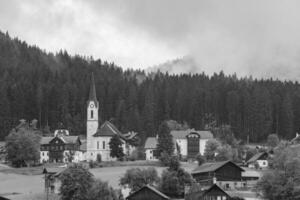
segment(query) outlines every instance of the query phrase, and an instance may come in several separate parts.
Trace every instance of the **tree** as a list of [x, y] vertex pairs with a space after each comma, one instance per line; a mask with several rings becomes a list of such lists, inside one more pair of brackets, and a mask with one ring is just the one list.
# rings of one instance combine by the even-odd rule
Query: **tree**
[[152, 167], [147, 168], [143, 169], [137, 168], [132, 168], [127, 170], [124, 175], [120, 180], [120, 184], [121, 186], [130, 188], [131, 192], [134, 192], [146, 185], [148, 184], [153, 186], [157, 184], [159, 182], [159, 178], [156, 169]]
[[83, 165], [74, 163], [74, 164], [69, 165], [67, 169], [66, 169], [60, 174], [59, 178], [61, 182], [60, 191], [61, 199], [64, 200], [70, 200], [68, 199], [77, 200], [81, 200], [88, 199], [89, 195], [90, 188], [93, 186], [94, 182], [93, 176]]
[[122, 146], [122, 142], [119, 136], [118, 135], [114, 135], [111, 139], [109, 143], [110, 151], [110, 156], [114, 158], [118, 158], [120, 161], [124, 156], [126, 154], [124, 154]]
[[215, 156], [217, 152], [218, 147], [219, 149], [220, 143], [215, 139], [212, 139], [208, 140], [205, 146], [205, 150], [204, 155], [206, 158], [206, 160], [214, 160]]
[[233, 160], [234, 155], [233, 154], [233, 149], [228, 145], [222, 145], [224, 146], [220, 146], [217, 150], [217, 154], [215, 158], [217, 160], [215, 161], [220, 161]]
[[185, 195], [184, 194], [185, 185], [191, 185], [192, 183], [192, 179], [190, 174], [182, 169], [183, 168], [179, 168], [177, 171], [171, 170], [164, 170], [162, 174], [160, 186], [160, 190], [165, 194], [171, 197], [177, 198], [181, 198]]
[[199, 166], [205, 163], [206, 162], [206, 158], [200, 154], [199, 153], [196, 157], [196, 159], [198, 163]]
[[279, 143], [279, 139], [277, 135], [276, 134], [272, 134], [268, 136], [267, 141], [268, 146], [272, 147], [272, 148], [276, 147]]
[[292, 106], [292, 102], [291, 98], [289, 94], [286, 94], [283, 99], [281, 106], [279, 118], [279, 134], [288, 138], [292, 138], [294, 133], [293, 134], [294, 126], [293, 128], [294, 115]]
[[171, 156], [169, 163], [168, 170], [171, 171], [178, 171], [180, 168], [180, 163], [179, 159], [176, 155], [172, 155], [174, 156]]
[[107, 182], [104, 182], [100, 180], [96, 180], [93, 185], [89, 191], [88, 197], [87, 200], [119, 200], [123, 199], [121, 194], [119, 191], [115, 190], [110, 186], [109, 186]]
[[17, 132], [14, 128], [11, 132], [6, 138], [6, 143], [7, 159], [11, 162], [13, 166], [20, 167], [25, 165], [29, 166], [32, 163], [38, 162], [38, 161], [40, 157], [40, 136], [34, 130], [27, 128], [28, 127], [25, 128], [21, 127]]
[[167, 155], [171, 156], [174, 152], [174, 146], [172, 138], [172, 135], [170, 134], [170, 130], [166, 121], [165, 121], [159, 126], [158, 133], [158, 139], [157, 150], [161, 153], [165, 152]]

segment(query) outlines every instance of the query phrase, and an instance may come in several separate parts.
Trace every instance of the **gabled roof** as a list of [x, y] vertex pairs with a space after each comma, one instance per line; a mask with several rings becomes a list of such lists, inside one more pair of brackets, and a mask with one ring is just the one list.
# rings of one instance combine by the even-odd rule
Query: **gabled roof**
[[42, 145], [47, 144], [49, 144], [53, 139], [58, 138], [64, 142], [66, 144], [73, 144], [77, 143], [78, 139], [80, 142], [79, 137], [80, 136], [58, 136], [56, 137], [42, 137], [40, 141], [41, 146]]
[[217, 185], [215, 184], [214, 183], [211, 187], [204, 191], [203, 195], [201, 196], [204, 196], [211, 191], [211, 190], [216, 189], [220, 191], [224, 194], [228, 196], [229, 197], [231, 196]]
[[244, 171], [244, 169], [243, 169], [234, 163], [230, 161], [225, 161], [221, 162], [207, 163], [205, 163], [200, 166], [199, 166], [190, 173], [192, 174], [203, 173], [210, 172], [214, 172], [222, 167], [227, 164], [230, 163], [234, 165], [238, 168], [241, 170], [239, 171]]
[[186, 139], [187, 135], [189, 135], [191, 133], [197, 133], [200, 137], [200, 139], [212, 139], [213, 137], [212, 133], [209, 131], [200, 131], [192, 129], [187, 129], [189, 130], [173, 130], [171, 131], [171, 135], [172, 135], [174, 139]]
[[55, 137], [41, 137], [40, 143], [41, 145], [45, 144], [49, 144], [49, 142]]
[[122, 137], [122, 135], [120, 131], [110, 122], [109, 121], [105, 121], [100, 127], [97, 131], [93, 136], [95, 137], [104, 136], [109, 136], [118, 135]]
[[61, 138], [63, 139], [65, 143], [69, 144], [73, 144], [77, 143], [78, 139], [79, 141], [79, 136], [62, 136]]
[[148, 189], [152, 191], [163, 198], [167, 200], [168, 200], [171, 198], [161, 192], [155, 188], [149, 185], [146, 185], [144, 186], [137, 191], [131, 194], [127, 197], [125, 198], [128, 199], [133, 196], [137, 193], [138, 193], [143, 190], [146, 189]]
[[156, 137], [148, 137], [145, 143], [145, 147], [143, 148], [148, 149], [155, 149], [156, 147], [158, 142]]
[[259, 153], [258, 153], [251, 157], [247, 162], [248, 163], [256, 162], [258, 160], [265, 155], [269, 155], [268, 154], [267, 152], [261, 152]]

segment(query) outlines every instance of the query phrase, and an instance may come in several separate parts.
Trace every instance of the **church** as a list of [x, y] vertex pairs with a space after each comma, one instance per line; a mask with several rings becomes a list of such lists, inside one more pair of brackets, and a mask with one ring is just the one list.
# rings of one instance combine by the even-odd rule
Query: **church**
[[93, 74], [92, 74], [89, 94], [89, 98], [87, 102], [87, 135], [86, 158], [87, 161], [96, 161], [100, 156], [102, 161], [113, 161], [117, 159], [110, 156], [110, 150], [109, 143], [111, 139], [114, 135], [118, 135], [122, 141], [122, 145], [123, 151], [125, 155], [130, 155], [132, 151], [136, 148], [130, 144], [133, 139], [138, 135], [134, 132], [130, 132], [126, 134], [121, 133], [116, 127], [115, 125], [108, 121], [106, 121], [101, 125], [99, 127], [99, 103], [97, 99], [96, 92], [95, 83]]

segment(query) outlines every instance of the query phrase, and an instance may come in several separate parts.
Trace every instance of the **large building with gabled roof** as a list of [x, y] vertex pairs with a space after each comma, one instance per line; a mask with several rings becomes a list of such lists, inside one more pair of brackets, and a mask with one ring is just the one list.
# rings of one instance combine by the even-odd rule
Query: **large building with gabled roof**
[[114, 135], [118, 135], [123, 143], [122, 146], [124, 154], [129, 154], [134, 148], [133, 146], [129, 145], [128, 140], [132, 140], [136, 136], [136, 132], [132, 132], [125, 134], [121, 133], [113, 123], [106, 121], [99, 127], [99, 103], [96, 94], [96, 90], [94, 78], [93, 74], [92, 74], [89, 94], [89, 98], [87, 102], [87, 130], [86, 157], [89, 162], [91, 160], [95, 162], [100, 155], [102, 161], [112, 161], [116, 159], [110, 156], [110, 150], [109, 143], [111, 139]]

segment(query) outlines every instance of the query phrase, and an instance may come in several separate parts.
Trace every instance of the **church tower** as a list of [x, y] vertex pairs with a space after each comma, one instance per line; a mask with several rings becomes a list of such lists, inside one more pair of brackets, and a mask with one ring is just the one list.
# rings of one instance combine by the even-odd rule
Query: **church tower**
[[87, 160], [95, 159], [94, 158], [95, 156], [93, 152], [96, 150], [93, 138], [93, 135], [97, 132], [98, 126], [98, 117], [99, 103], [96, 96], [96, 91], [93, 73], [92, 72], [91, 81], [91, 82], [89, 94], [89, 98], [87, 102]]

